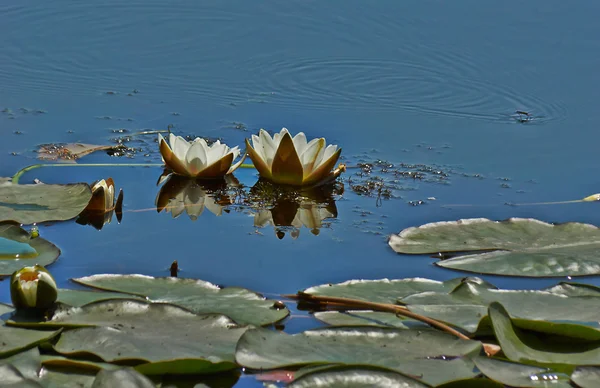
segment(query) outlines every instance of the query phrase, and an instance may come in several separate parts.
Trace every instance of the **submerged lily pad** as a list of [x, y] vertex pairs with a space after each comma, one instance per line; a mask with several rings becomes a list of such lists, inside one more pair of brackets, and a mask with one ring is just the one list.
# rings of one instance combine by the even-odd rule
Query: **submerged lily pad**
[[273, 300], [266, 300], [260, 295], [244, 288], [232, 287], [221, 288], [211, 283], [200, 280], [169, 277], [159, 278], [141, 275], [123, 275], [101, 274], [76, 279], [72, 280], [83, 285], [109, 291], [128, 293], [145, 297], [154, 302], [175, 304], [196, 313], [216, 313], [226, 315], [238, 323], [242, 324], [263, 325], [270, 324], [283, 319], [290, 314], [287, 308], [275, 308]]
[[14, 184], [4, 180], [0, 185], [0, 221], [14, 221], [21, 224], [30, 224], [48, 221], [62, 221], [74, 218], [85, 209], [92, 196], [91, 190], [88, 184], [84, 183], [64, 185], [46, 184]]
[[335, 388], [339, 387], [344, 388], [386, 388], [390, 387], [407, 388], [425, 388], [429, 386], [422, 383], [415, 379], [411, 378], [390, 370], [353, 366], [346, 367], [342, 366], [337, 366], [308, 373], [297, 379], [287, 386], [289, 388], [302, 388], [321, 387], [326, 388], [330, 387]]
[[469, 272], [526, 277], [554, 277], [596, 275], [600, 274], [600, 256], [597, 254], [600, 248], [600, 229], [592, 225], [579, 223], [570, 223], [554, 225], [532, 219], [513, 218], [500, 222], [484, 219], [467, 219], [451, 222], [439, 222], [406, 229], [397, 235], [392, 235], [388, 243], [397, 253], [420, 254], [446, 252], [460, 252], [479, 251], [471, 254], [462, 254], [451, 259], [439, 261], [436, 265], [447, 268]]
[[[40, 237], [32, 238], [28, 232], [12, 222], [0, 223], [0, 276], [8, 276], [25, 266], [37, 264], [47, 266], [55, 262], [61, 252], [55, 245]], [[16, 254], [14, 248], [22, 253]], [[9, 242], [12, 245], [8, 247]]]
[[[108, 362], [133, 362], [142, 363], [135, 368], [140, 372], [146, 374], [187, 373], [212, 373], [235, 368], [234, 354], [237, 341], [247, 328], [238, 326], [226, 316], [215, 314], [197, 315], [173, 305], [163, 304], [151, 304], [133, 300], [125, 301], [115, 300], [95, 303], [79, 308], [71, 308], [57, 312], [50, 322], [36, 324], [42, 327], [61, 325], [81, 328], [64, 332], [54, 347], [56, 351], [64, 355], [93, 354]], [[19, 324], [25, 326], [36, 326], [33, 324]]]
[[520, 329], [514, 325], [506, 309], [499, 303], [494, 302], [490, 305], [488, 313], [492, 323], [496, 337], [505, 355], [512, 361], [561, 365], [595, 365], [600, 364], [600, 341], [579, 343], [572, 341], [560, 343], [545, 341]]
[[328, 364], [356, 364], [387, 368], [409, 376], [422, 376], [421, 382], [435, 385], [446, 382], [475, 376], [474, 366], [468, 357], [463, 356], [475, 354], [481, 351], [481, 342], [462, 340], [448, 334], [431, 330], [409, 330], [369, 327], [332, 327], [306, 331], [300, 334], [290, 335], [260, 328], [248, 330], [239, 341], [236, 353], [236, 360], [243, 366], [255, 369], [273, 369], [294, 366]]

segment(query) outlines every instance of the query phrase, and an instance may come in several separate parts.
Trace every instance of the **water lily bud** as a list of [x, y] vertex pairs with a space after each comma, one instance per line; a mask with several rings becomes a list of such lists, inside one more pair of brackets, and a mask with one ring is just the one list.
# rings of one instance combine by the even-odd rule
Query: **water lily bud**
[[10, 286], [12, 303], [16, 309], [25, 309], [29, 308], [46, 309], [51, 307], [57, 299], [57, 286], [53, 277], [45, 268], [39, 265], [25, 267], [13, 273]]

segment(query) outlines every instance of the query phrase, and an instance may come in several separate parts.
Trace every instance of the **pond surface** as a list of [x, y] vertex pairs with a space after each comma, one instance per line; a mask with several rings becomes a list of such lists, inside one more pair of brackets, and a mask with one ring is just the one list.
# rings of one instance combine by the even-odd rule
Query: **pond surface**
[[[69, 286], [69, 278], [99, 273], [139, 273], [166, 277], [170, 263], [177, 259], [182, 270], [179, 276], [199, 278], [219, 284], [247, 287], [273, 297], [323, 283], [332, 283], [354, 278], [399, 278], [419, 276], [442, 280], [464, 275], [432, 265], [434, 258], [397, 255], [387, 245], [386, 236], [407, 227], [435, 221], [474, 217], [499, 218], [532, 217], [551, 222], [579, 221], [600, 225], [596, 204], [509, 206], [505, 204], [570, 200], [600, 192], [597, 159], [600, 88], [600, 27], [596, 21], [600, 3], [589, 1], [573, 6], [561, 1], [506, 2], [491, 4], [478, 2], [304, 1], [107, 1], [103, 4], [5, 0], [0, 7], [0, 33], [3, 43], [0, 60], [0, 176], [10, 176], [23, 167], [37, 163], [35, 151], [40, 143], [80, 142], [104, 145], [139, 131], [165, 129], [171, 124], [178, 134], [219, 138], [231, 145], [239, 145], [258, 129], [304, 131], [309, 138], [322, 136], [343, 148], [344, 161], [353, 167], [359, 162], [377, 164], [371, 174], [389, 180], [393, 198], [359, 195], [352, 186], [365, 181], [357, 168], [350, 168], [343, 177], [344, 190], [328, 200], [336, 204], [316, 236], [306, 226], [279, 239], [272, 226], [256, 227], [251, 209], [237, 206], [217, 217], [206, 209], [194, 222], [185, 212], [178, 217], [155, 208], [161, 167], [76, 167], [36, 169], [22, 176], [22, 184], [37, 178], [48, 183], [90, 182], [111, 176], [125, 194], [123, 221], [105, 225], [101, 231], [72, 222], [40, 226], [40, 234], [63, 249], [59, 261], [50, 267], [60, 286]], [[82, 163], [160, 163], [154, 135], [132, 137], [128, 145], [143, 149], [128, 158], [97, 153], [81, 159]], [[503, 288], [537, 288], [556, 283], [559, 279], [485, 278]], [[254, 186], [258, 175], [254, 169], [240, 169], [234, 175], [246, 187]], [[311, 319], [293, 318], [286, 323], [291, 332], [315, 325]], [[422, 180], [380, 171], [389, 164], [388, 170], [422, 171]], [[517, 109], [532, 113], [533, 120], [520, 123], [513, 114]], [[0, 300], [10, 301], [7, 284], [0, 289]], [[262, 385], [243, 377], [238, 386]], [[597, 277], [582, 280], [599, 285]]]

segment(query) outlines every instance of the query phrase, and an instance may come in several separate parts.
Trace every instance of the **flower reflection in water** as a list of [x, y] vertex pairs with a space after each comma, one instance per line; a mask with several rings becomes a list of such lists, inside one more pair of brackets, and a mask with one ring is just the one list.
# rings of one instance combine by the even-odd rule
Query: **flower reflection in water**
[[239, 185], [238, 181], [231, 175], [227, 176], [223, 179], [218, 179], [209, 181], [205, 180], [199, 180], [173, 174], [169, 175], [164, 172], [159, 179], [158, 184], [164, 183], [159, 192], [155, 202], [156, 208], [159, 213], [163, 210], [170, 212], [173, 218], [177, 218], [185, 211], [191, 220], [195, 221], [203, 212], [205, 208], [217, 216], [222, 215], [223, 211], [227, 211], [226, 207], [234, 202], [227, 193], [228, 187]]
[[112, 177], [105, 180], [103, 179], [94, 183], [91, 188], [92, 192], [92, 197], [86, 208], [83, 210], [76, 220], [77, 223], [83, 225], [90, 225], [98, 230], [102, 229], [104, 225], [110, 223], [112, 219], [113, 213], [116, 213], [117, 220], [120, 224], [122, 217], [123, 192], [121, 188], [119, 195], [115, 203], [115, 192], [114, 183]]
[[298, 238], [302, 227], [308, 228], [313, 235], [318, 235], [321, 228], [330, 227], [331, 220], [337, 218], [337, 208], [334, 200], [343, 193], [343, 184], [339, 183], [325, 187], [319, 187], [308, 190], [296, 190], [275, 185], [262, 180], [250, 189], [250, 194], [247, 200], [254, 210], [254, 227], [274, 226], [276, 235], [279, 239], [283, 239], [287, 231], [293, 239]]

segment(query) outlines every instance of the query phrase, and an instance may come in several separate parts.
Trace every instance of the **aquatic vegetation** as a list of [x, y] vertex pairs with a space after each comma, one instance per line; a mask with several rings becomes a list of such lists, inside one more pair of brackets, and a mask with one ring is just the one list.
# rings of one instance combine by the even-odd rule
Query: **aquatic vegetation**
[[50, 265], [55, 262], [61, 253], [60, 249], [50, 242], [43, 238], [31, 233], [13, 222], [4, 222], [0, 224], [0, 276], [9, 276], [16, 271], [20, 269], [25, 265], [33, 265], [38, 264], [45, 267]]
[[252, 146], [246, 138], [246, 145], [248, 154], [261, 177], [274, 183], [295, 186], [315, 186], [332, 182], [345, 171], [345, 165], [341, 165], [334, 169], [342, 150], [336, 145], [326, 145], [325, 138], [316, 138], [308, 142], [305, 134], [301, 132], [292, 137], [287, 129], [283, 128], [280, 132], [275, 134], [271, 137], [267, 131], [261, 129], [258, 136], [252, 134]]
[[78, 217], [76, 222], [83, 225], [89, 224], [95, 227], [96, 229], [101, 230], [104, 225], [110, 223], [112, 219], [113, 213], [116, 213], [117, 219], [120, 224], [122, 217], [123, 192], [121, 188], [118, 197], [115, 202], [115, 193], [114, 182], [112, 178], [105, 179], [107, 180], [102, 179], [92, 184], [92, 198], [86, 207]]
[[11, 298], [12, 302], [16, 309], [38, 309], [42, 310], [51, 308], [57, 299], [57, 286], [55, 281], [51, 274], [43, 267], [39, 265], [25, 267], [14, 272], [11, 278], [10, 284]]
[[[437, 262], [436, 266], [470, 272], [503, 275], [533, 277], [554, 277], [596, 275], [600, 274], [600, 258], [597, 253], [600, 243], [600, 229], [593, 225], [578, 223], [570, 223], [554, 225], [533, 219], [513, 218], [500, 222], [485, 219], [467, 219], [449, 222], [438, 222], [410, 228], [390, 237], [389, 244], [396, 252], [412, 254], [439, 253], [457, 253], [454, 257]], [[463, 255], [457, 252], [471, 252]]]
[[217, 140], [213, 144], [209, 146], [205, 139], [197, 138], [190, 142], [186, 141], [183, 137], [169, 133], [169, 144], [159, 133], [159, 148], [165, 165], [175, 173], [184, 176], [199, 178], [219, 178], [231, 173], [237, 169], [242, 163], [245, 158], [245, 153], [240, 160], [235, 163], [232, 162], [241, 154], [238, 146], [231, 148]]

